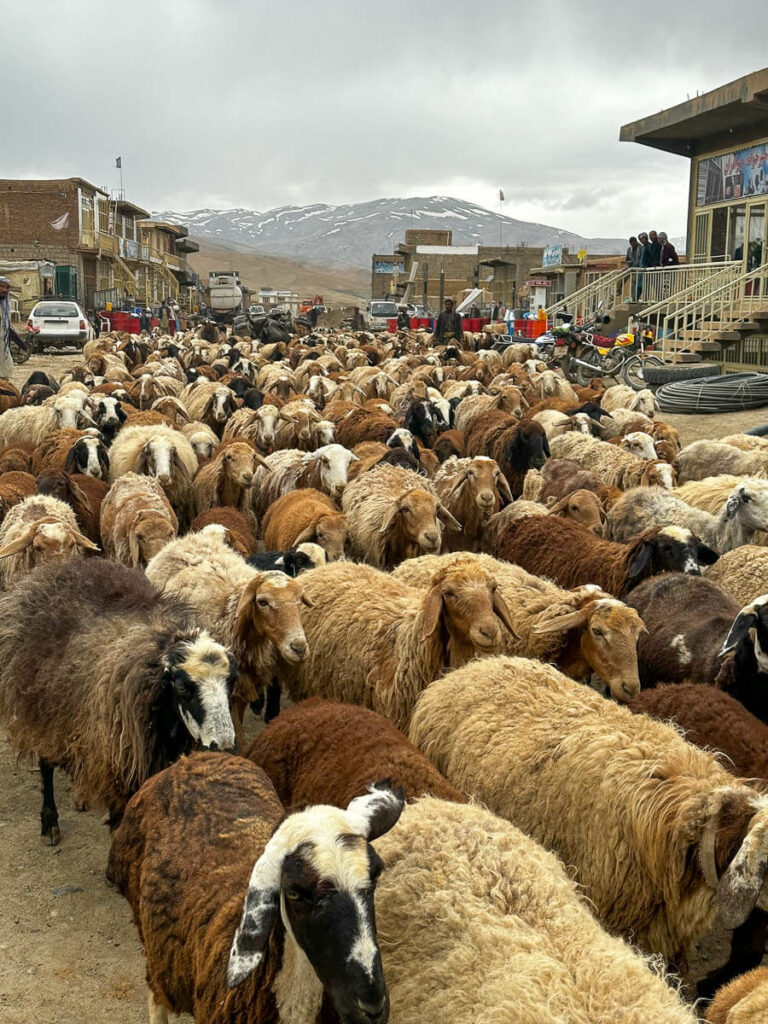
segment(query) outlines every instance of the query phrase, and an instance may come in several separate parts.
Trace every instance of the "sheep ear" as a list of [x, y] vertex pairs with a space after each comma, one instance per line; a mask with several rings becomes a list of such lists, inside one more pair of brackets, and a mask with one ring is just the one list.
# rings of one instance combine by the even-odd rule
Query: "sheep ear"
[[398, 515], [401, 511], [399, 501], [396, 501], [393, 505], [386, 519], [380, 528], [378, 533], [383, 534], [388, 533], [392, 527]]
[[497, 487], [501, 500], [501, 509], [514, 502], [514, 498], [507, 480], [503, 473], [500, 473], [497, 483]]
[[549, 508], [549, 515], [558, 515], [564, 512], [567, 508], [569, 497], [567, 496]]
[[[757, 620], [757, 616], [753, 605], [749, 605], [742, 609], [734, 621], [724, 642], [719, 652], [719, 657], [723, 657], [738, 646], [747, 636], [750, 629], [756, 625]], [[0, 556], [2, 556], [2, 551], [0, 551]]]
[[178, 471], [183, 480], [189, 483], [190, 481], [190, 475], [177, 449], [174, 446], [172, 462], [174, 469]]
[[393, 788], [389, 779], [384, 779], [368, 786], [368, 794], [352, 799], [347, 808], [347, 814], [361, 820], [349, 823], [370, 842], [387, 833], [399, 820], [405, 801], [403, 788], [399, 786]]
[[140, 452], [135, 467], [134, 472], [138, 475], [146, 475], [148, 471], [150, 462], [150, 456], [149, 445], [145, 443]]
[[437, 514], [445, 523], [449, 527], [457, 531], [462, 531], [463, 529], [461, 524], [449, 511], [441, 502], [437, 509]]
[[315, 535], [315, 525], [310, 525], [303, 530], [295, 539], [291, 546], [295, 548], [298, 544], [311, 541]]
[[307, 607], [311, 608], [314, 607], [314, 601], [303, 591], [301, 599], [302, 603]]
[[104, 474], [108, 474], [110, 463], [109, 457], [105, 449], [101, 445], [98, 449], [98, 461]]
[[132, 567], [139, 568], [140, 564], [140, 549], [139, 540], [136, 531], [142, 513], [138, 512], [134, 518], [129, 536], [129, 550]]
[[253, 579], [247, 584], [242, 593], [235, 612], [235, 622], [234, 631], [236, 636], [242, 639], [250, 623], [252, 611], [252, 607], [261, 579], [258, 577]]
[[746, 502], [744, 493], [740, 487], [737, 493], [730, 495], [726, 503], [724, 517], [726, 521], [732, 520], [736, 514], [740, 506]]
[[628, 575], [631, 580], [637, 579], [646, 569], [653, 553], [653, 544], [649, 541], [644, 541], [635, 555], [628, 567]]
[[538, 624], [533, 628], [532, 632], [537, 635], [544, 635], [552, 633], [565, 633], [571, 629], [585, 625], [588, 618], [588, 611], [584, 608], [583, 608], [557, 616], [549, 621]]
[[280, 566], [284, 565], [284, 557], [281, 555], [280, 557], [276, 559], [274, 563], [276, 566]]
[[501, 620], [511, 635], [516, 639], [520, 639], [514, 628], [509, 610], [507, 605], [498, 589], [493, 592], [492, 604], [495, 613]]
[[287, 840], [281, 834], [282, 828], [278, 828], [269, 841], [253, 868], [244, 900], [242, 915], [230, 951], [227, 973], [227, 982], [230, 989], [235, 988], [248, 978], [259, 965], [262, 959], [273, 927], [279, 912], [282, 865], [289, 850]]
[[711, 565], [715, 563], [718, 559], [720, 557], [718, 552], [703, 543], [699, 543], [697, 550], [697, 558], [700, 564]]
[[547, 437], [546, 438], [546, 434], [543, 438], [543, 452], [548, 459], [551, 455], [551, 452]]
[[69, 474], [77, 473], [77, 453], [76, 448], [74, 445], [68, 452], [65, 464], [65, 472]]
[[439, 585], [435, 585], [428, 592], [424, 604], [424, 612], [422, 634], [422, 640], [425, 640], [434, 633], [438, 625], [443, 605], [442, 592]]
[[4, 558], [22, 551], [31, 545], [35, 535], [38, 524], [37, 522], [32, 524], [24, 534], [0, 548], [0, 558]]

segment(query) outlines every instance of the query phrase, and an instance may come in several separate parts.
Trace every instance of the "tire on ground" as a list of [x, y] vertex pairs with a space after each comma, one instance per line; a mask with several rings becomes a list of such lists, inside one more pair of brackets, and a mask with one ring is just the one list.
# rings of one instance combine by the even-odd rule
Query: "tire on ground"
[[678, 364], [658, 367], [647, 366], [644, 370], [644, 378], [648, 384], [656, 386], [679, 380], [688, 380], [719, 375], [721, 371], [720, 364], [702, 363], [695, 364]]

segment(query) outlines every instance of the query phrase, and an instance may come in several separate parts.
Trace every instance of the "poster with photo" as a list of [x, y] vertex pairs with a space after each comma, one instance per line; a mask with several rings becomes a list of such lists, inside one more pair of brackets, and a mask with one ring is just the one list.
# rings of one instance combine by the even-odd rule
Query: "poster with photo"
[[768, 143], [763, 143], [757, 146], [749, 147], [716, 157], [703, 159], [699, 162], [697, 178], [697, 207], [725, 201], [768, 194]]

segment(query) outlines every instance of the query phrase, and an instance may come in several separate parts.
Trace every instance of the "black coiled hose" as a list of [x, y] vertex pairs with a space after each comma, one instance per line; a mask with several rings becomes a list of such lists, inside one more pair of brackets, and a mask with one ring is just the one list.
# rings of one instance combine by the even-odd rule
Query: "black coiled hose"
[[749, 372], [736, 374], [729, 374], [671, 382], [658, 389], [656, 396], [661, 410], [668, 413], [689, 414], [699, 414], [732, 412], [768, 406], [768, 374]]

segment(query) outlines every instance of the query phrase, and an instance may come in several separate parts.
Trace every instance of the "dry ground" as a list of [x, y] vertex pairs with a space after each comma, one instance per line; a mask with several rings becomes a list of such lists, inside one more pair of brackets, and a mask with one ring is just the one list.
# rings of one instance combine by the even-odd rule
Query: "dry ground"
[[[0, 744], [0, 876], [2, 880], [2, 912], [0, 916], [0, 1021], [4, 1024], [147, 1024], [143, 960], [127, 903], [104, 881], [109, 842], [108, 830], [95, 812], [77, 813], [73, 808], [70, 788], [64, 776], [57, 772], [56, 781], [63, 840], [57, 849], [42, 845], [39, 836], [39, 775], [27, 765], [17, 765], [4, 738]], [[680, 430], [686, 443], [700, 437], [718, 437], [768, 420], [767, 411], [719, 416], [668, 417]], [[77, 361], [77, 357], [33, 357], [13, 374], [14, 382], [20, 385], [34, 368], [57, 375]], [[698, 974], [724, 959], [728, 935], [712, 935], [694, 957]]]

